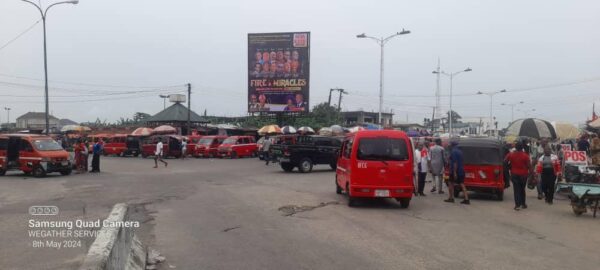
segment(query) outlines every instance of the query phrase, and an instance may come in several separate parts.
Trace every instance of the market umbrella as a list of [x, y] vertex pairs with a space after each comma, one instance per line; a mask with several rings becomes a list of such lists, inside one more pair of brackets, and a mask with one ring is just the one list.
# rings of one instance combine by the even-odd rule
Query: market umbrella
[[588, 123], [588, 127], [589, 126], [593, 128], [600, 128], [600, 118], [597, 119]]
[[78, 125], [66, 125], [62, 127], [60, 131], [63, 132], [75, 131], [76, 132], [90, 131], [91, 130], [89, 127]]
[[309, 133], [313, 133], [313, 134], [315, 133], [314, 129], [313, 129], [310, 127], [304, 126], [299, 128], [296, 130], [300, 133], [306, 134]]
[[351, 133], [357, 132], [363, 130], [367, 130], [364, 127], [360, 126], [356, 126], [351, 128], [350, 128], [347, 130]]
[[341, 126], [337, 125], [332, 125], [330, 128], [333, 135], [342, 135], [344, 134], [344, 130]]
[[142, 127], [135, 129], [131, 134], [131, 135], [136, 136], [148, 136], [152, 134], [153, 130], [152, 128]]
[[297, 130], [292, 126], [285, 126], [281, 128], [281, 131], [285, 134], [293, 134], [297, 132]]
[[539, 139], [543, 138], [556, 139], [557, 137], [556, 132], [554, 128], [550, 122], [543, 120], [535, 118], [527, 118], [514, 121], [507, 129], [506, 135], [509, 136], [526, 137]]
[[161, 125], [161, 126], [154, 128], [151, 134], [172, 134], [177, 133], [177, 129], [169, 125]]
[[282, 132], [281, 128], [277, 125], [267, 125], [258, 130], [258, 133], [262, 135], [265, 134], [281, 134]]
[[564, 140], [565, 139], [573, 139], [577, 138], [580, 133], [580, 130], [575, 126], [571, 124], [567, 123], [557, 122], [552, 122], [553, 126], [554, 126], [557, 137]]
[[319, 135], [327, 136], [331, 136], [333, 134], [332, 129], [327, 127], [324, 127], [319, 130]]

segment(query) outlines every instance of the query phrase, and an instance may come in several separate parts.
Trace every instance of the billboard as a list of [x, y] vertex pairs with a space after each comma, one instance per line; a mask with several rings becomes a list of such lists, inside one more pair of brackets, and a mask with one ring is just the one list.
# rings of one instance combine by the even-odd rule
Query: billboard
[[264, 33], [248, 34], [248, 112], [309, 112], [309, 81], [310, 47], [310, 32], [290, 32], [288, 33]]

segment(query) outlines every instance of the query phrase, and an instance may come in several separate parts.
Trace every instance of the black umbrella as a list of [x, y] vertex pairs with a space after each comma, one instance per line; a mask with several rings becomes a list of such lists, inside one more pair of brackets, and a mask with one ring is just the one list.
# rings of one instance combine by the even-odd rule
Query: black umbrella
[[520, 119], [513, 122], [511, 124], [507, 129], [506, 135], [521, 137], [527, 137], [539, 139], [544, 138], [556, 139], [557, 137], [554, 127], [552, 126], [550, 122], [544, 120], [533, 118], [527, 118], [525, 119]]

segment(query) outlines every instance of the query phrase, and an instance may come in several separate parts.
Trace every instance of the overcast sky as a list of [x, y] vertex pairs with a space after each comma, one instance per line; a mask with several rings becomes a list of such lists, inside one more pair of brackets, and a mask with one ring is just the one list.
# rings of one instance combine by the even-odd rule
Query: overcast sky
[[[247, 33], [301, 31], [311, 31], [311, 105], [326, 101], [330, 88], [341, 87], [350, 92], [342, 101], [343, 110], [378, 110], [379, 64], [379, 47], [374, 41], [355, 38], [356, 34], [363, 33], [374, 36], [387, 36], [405, 28], [413, 33], [392, 39], [385, 47], [385, 109], [394, 111], [396, 121], [422, 122], [424, 117], [431, 117], [436, 81], [432, 73], [440, 57], [442, 70], [452, 72], [471, 67], [474, 71], [455, 76], [453, 108], [470, 121], [489, 118], [489, 96], [471, 95], [479, 91], [508, 90], [494, 97], [494, 112], [503, 127], [511, 118], [511, 108], [499, 104], [523, 101], [524, 105], [515, 107], [514, 117], [534, 116], [545, 119], [581, 123], [590, 117], [594, 100], [600, 106], [600, 1], [480, 1], [351, 1], [347, 0], [267, 1], [229, 1], [81, 0], [78, 5], [58, 5], [50, 10], [47, 23], [51, 111], [55, 116], [80, 121], [106, 120], [113, 121], [139, 111], [154, 114], [162, 109], [163, 101], [157, 96], [185, 90], [184, 84], [192, 83], [192, 109], [201, 114], [206, 109], [209, 115], [245, 115], [247, 84]], [[42, 22], [0, 50], [0, 108], [11, 107], [11, 119], [28, 111], [43, 111], [43, 59]], [[41, 16], [33, 6], [18, 0], [0, 0], [0, 46], [4, 45], [33, 25]], [[449, 78], [441, 77], [443, 111], [448, 111]], [[0, 110], [0, 121], [6, 122], [6, 110]], [[57, 1], [41, 0], [44, 7]]]

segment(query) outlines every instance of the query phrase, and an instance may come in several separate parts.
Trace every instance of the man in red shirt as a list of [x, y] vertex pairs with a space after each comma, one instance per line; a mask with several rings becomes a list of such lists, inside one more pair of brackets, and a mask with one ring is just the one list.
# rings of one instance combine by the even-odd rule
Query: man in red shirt
[[515, 145], [516, 151], [508, 153], [505, 158], [505, 161], [509, 163], [510, 167], [511, 180], [513, 184], [514, 195], [515, 205], [514, 210], [518, 211], [518, 210], [527, 208], [526, 201], [526, 196], [525, 191], [528, 177], [531, 171], [531, 160], [528, 154], [523, 151], [523, 144], [519, 142]]

